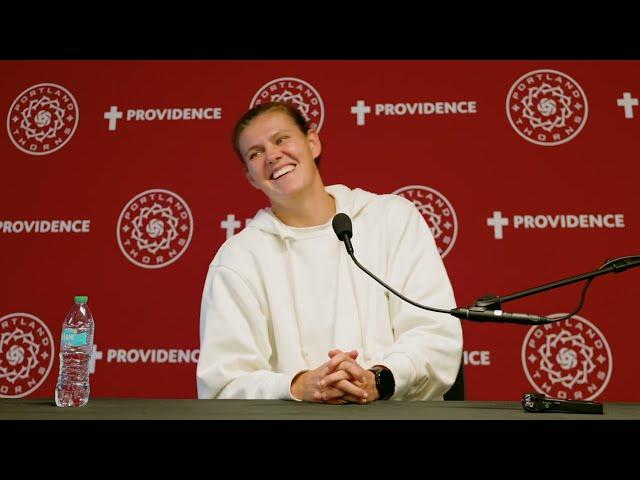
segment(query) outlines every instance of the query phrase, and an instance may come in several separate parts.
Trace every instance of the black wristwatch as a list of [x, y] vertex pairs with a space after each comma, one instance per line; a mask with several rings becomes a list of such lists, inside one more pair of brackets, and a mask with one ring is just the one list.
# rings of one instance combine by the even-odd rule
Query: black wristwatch
[[395, 382], [392, 371], [386, 367], [380, 366], [375, 366], [369, 369], [369, 370], [373, 372], [375, 377], [376, 386], [379, 396], [379, 400], [387, 400], [394, 394], [395, 390]]

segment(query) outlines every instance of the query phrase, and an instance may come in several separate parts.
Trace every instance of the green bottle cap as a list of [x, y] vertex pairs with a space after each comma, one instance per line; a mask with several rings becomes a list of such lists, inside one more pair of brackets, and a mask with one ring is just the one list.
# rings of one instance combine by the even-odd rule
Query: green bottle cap
[[88, 296], [85, 296], [79, 295], [74, 297], [75, 304], [86, 303], [88, 302]]

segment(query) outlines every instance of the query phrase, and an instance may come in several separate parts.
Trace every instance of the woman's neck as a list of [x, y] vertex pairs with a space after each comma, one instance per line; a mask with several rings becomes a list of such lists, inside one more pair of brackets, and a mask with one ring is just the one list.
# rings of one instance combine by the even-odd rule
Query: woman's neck
[[286, 205], [272, 203], [271, 210], [284, 224], [294, 227], [308, 227], [320, 225], [327, 223], [336, 213], [335, 199], [327, 193], [322, 184], [320, 184], [320, 189], [316, 188], [313, 192], [294, 198], [289, 198]]

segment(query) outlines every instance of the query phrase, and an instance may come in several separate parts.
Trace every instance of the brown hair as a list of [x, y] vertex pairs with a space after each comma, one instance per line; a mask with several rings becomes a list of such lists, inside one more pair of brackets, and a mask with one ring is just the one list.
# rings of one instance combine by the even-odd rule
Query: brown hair
[[[303, 134], [307, 134], [311, 127], [300, 110], [290, 103], [278, 101], [273, 101], [256, 105], [245, 113], [237, 122], [234, 127], [232, 135], [232, 141], [234, 149], [244, 165], [245, 161], [238, 145], [239, 137], [246, 127], [256, 118], [262, 114], [274, 112], [281, 112], [289, 116], [295, 123]], [[318, 156], [315, 160], [316, 165], [319, 165], [320, 157]]]

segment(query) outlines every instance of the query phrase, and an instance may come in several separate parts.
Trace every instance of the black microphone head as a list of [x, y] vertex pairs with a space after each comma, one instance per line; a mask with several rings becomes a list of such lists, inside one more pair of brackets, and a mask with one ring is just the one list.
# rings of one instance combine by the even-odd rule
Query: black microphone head
[[352, 237], [352, 224], [351, 220], [349, 216], [343, 213], [339, 213], [334, 216], [332, 222], [332, 226], [338, 238], [343, 242], [343, 235], [346, 234], [349, 239]]

